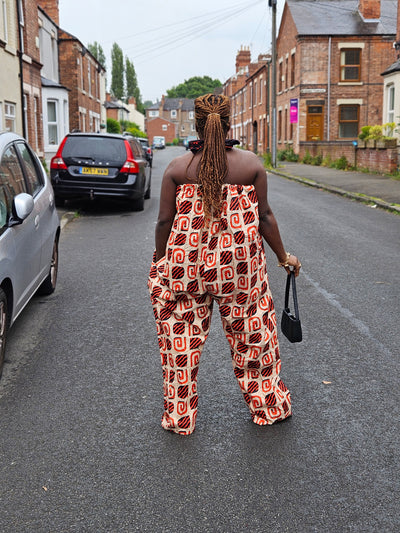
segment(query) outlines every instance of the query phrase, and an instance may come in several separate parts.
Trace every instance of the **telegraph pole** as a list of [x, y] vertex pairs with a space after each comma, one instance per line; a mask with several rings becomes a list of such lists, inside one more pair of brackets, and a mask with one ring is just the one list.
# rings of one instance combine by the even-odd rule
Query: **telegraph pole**
[[276, 22], [277, 0], [268, 0], [268, 4], [272, 9], [272, 72], [271, 95], [271, 115], [270, 119], [271, 123], [271, 130], [272, 134], [271, 142], [272, 164], [275, 169], [276, 167], [277, 137], [276, 97]]

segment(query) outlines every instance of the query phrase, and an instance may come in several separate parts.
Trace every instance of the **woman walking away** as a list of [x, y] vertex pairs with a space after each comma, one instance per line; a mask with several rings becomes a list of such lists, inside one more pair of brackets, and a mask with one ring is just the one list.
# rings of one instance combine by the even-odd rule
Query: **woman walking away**
[[208, 94], [195, 99], [195, 123], [200, 140], [191, 142], [191, 152], [176, 158], [169, 164], [163, 176], [159, 213], [155, 234], [156, 246], [148, 283], [157, 326], [164, 381], [164, 412], [162, 418], [162, 428], [187, 436], [195, 429], [198, 402], [197, 381], [198, 367], [203, 347], [209, 332], [213, 303], [218, 304], [224, 332], [230, 345], [234, 372], [255, 424], [268, 425], [291, 416], [291, 395], [279, 375], [281, 366], [274, 306], [269, 287], [262, 237], [277, 256], [279, 265], [288, 270], [292, 267], [297, 277], [301, 264], [297, 258], [284, 250], [276, 220], [267, 201], [267, 174], [255, 153], [231, 148], [239, 142], [225, 139], [229, 130], [230, 102], [226, 96]]

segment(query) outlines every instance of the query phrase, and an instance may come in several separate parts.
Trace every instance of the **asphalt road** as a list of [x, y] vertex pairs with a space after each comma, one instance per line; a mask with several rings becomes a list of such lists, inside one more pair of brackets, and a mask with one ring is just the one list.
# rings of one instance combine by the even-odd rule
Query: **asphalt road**
[[[161, 173], [168, 161], [183, 150], [176, 147], [155, 153], [152, 193], [143, 212], [135, 213], [117, 205], [77, 203], [68, 207], [80, 213], [64, 230], [60, 245], [60, 270], [57, 291], [48, 298], [35, 298], [12, 328], [0, 390], [0, 531], [10, 533], [119, 532], [319, 532], [396, 532], [400, 530], [399, 488], [400, 410], [398, 319], [400, 314], [398, 277], [400, 220], [399, 216], [270, 175], [270, 202], [277, 217], [286, 248], [299, 256], [304, 268], [297, 282], [304, 341], [294, 346], [281, 336], [282, 376], [292, 393], [294, 416], [286, 422], [269, 427], [257, 427], [251, 421], [233, 375], [228, 347], [215, 309], [212, 330], [204, 351], [199, 374], [200, 405], [196, 431], [189, 437], [181, 437], [160, 429], [162, 408], [161, 371], [154, 324], [146, 283], [153, 246]], [[285, 275], [268, 251], [270, 281], [279, 316], [283, 305]]]

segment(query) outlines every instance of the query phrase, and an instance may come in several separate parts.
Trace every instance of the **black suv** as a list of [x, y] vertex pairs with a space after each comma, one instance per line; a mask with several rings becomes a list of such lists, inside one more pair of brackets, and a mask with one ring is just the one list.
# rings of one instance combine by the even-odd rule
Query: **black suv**
[[149, 144], [149, 142], [147, 138], [137, 137], [134, 138], [138, 141], [139, 141], [146, 154], [146, 158], [149, 162], [150, 166], [152, 166], [153, 156], [153, 151]]
[[51, 180], [54, 190], [57, 205], [62, 205], [66, 199], [84, 197], [105, 197], [127, 199], [135, 210], [144, 210], [144, 198], [150, 198], [151, 188], [151, 168], [141, 145], [134, 137], [112, 134], [80, 133], [70, 133], [64, 138], [51, 162]]

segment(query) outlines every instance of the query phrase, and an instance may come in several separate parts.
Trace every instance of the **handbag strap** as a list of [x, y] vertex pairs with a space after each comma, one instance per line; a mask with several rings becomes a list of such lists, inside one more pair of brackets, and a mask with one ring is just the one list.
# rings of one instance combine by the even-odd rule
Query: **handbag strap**
[[294, 314], [297, 320], [299, 317], [298, 305], [297, 296], [297, 292], [296, 287], [295, 276], [293, 271], [291, 271], [288, 275], [287, 277], [285, 293], [285, 308], [289, 308], [289, 297], [290, 285], [292, 282], [292, 292], [294, 307]]

